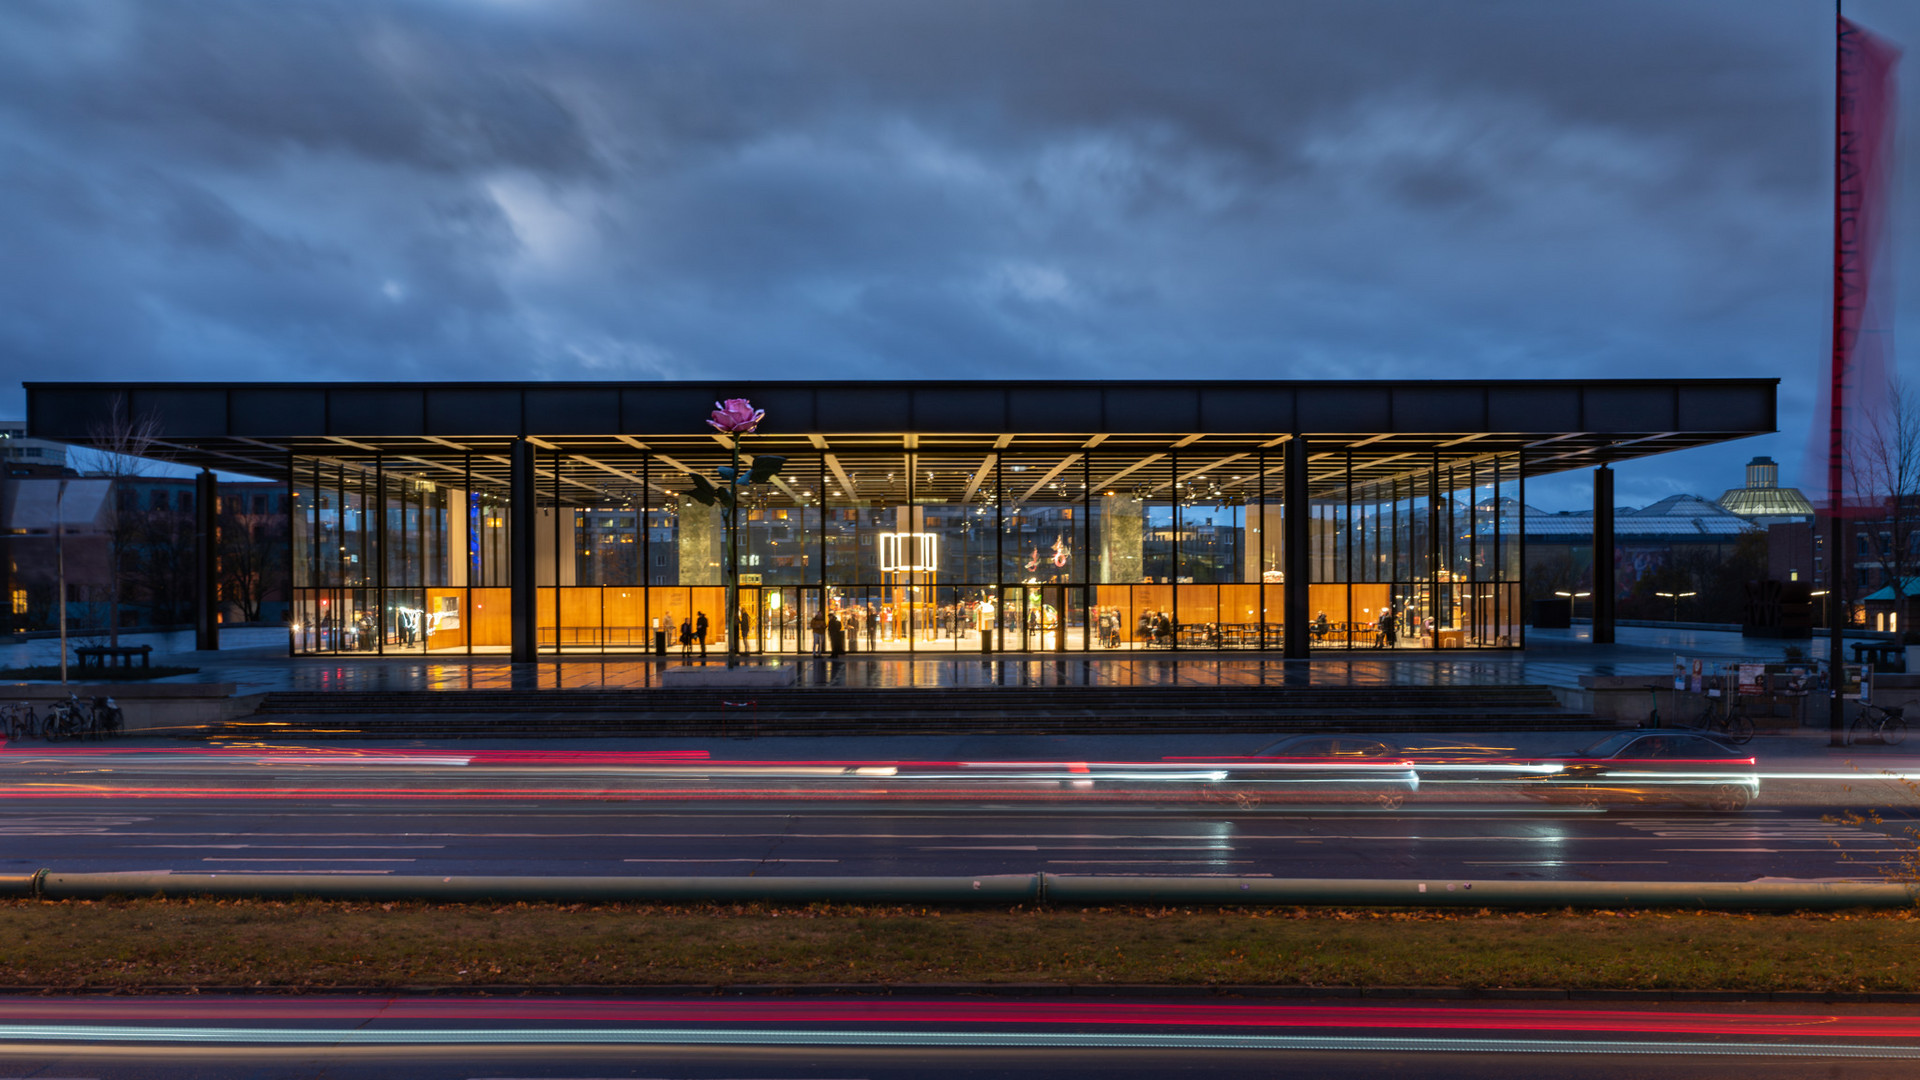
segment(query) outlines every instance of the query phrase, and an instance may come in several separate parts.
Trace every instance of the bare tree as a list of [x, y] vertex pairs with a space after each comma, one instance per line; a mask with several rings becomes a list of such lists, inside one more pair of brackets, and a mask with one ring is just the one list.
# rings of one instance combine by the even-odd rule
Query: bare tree
[[219, 520], [219, 568], [223, 600], [235, 606], [242, 622], [258, 622], [264, 600], [284, 587], [287, 563], [287, 536], [273, 515], [247, 512], [241, 495], [221, 498]]
[[88, 443], [95, 452], [91, 472], [113, 480], [109, 511], [109, 574], [107, 622], [109, 643], [117, 647], [122, 601], [122, 578], [128, 558], [138, 543], [143, 532], [142, 509], [137, 506], [137, 495], [126, 481], [147, 474], [151, 464], [143, 458], [158, 440], [159, 423], [152, 415], [134, 416], [123, 394], [116, 398], [108, 416], [88, 428]]
[[150, 490], [148, 504], [131, 512], [131, 537], [122, 557], [123, 601], [133, 604], [144, 603], [150, 625], [175, 625], [191, 620], [197, 571], [196, 562], [195, 514], [190, 506], [178, 505], [172, 500], [173, 490]]
[[[1866, 505], [1853, 523], [1857, 535], [1867, 537], [1867, 545], [1892, 591], [1895, 611], [1905, 616], [1908, 579], [1920, 569], [1920, 553], [1915, 550], [1916, 534], [1920, 532], [1920, 406], [1897, 379], [1890, 379], [1884, 404], [1869, 414], [1868, 422], [1847, 439], [1845, 467], [1854, 492]], [[1845, 583], [1835, 582], [1831, 587], [1843, 587]]]

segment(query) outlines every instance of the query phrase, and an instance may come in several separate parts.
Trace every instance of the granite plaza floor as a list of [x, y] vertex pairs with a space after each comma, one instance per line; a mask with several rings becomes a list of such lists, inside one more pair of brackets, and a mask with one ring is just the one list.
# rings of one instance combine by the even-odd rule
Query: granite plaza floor
[[[1151, 655], [1011, 654], [939, 657], [856, 654], [838, 659], [797, 657], [801, 685], [864, 687], [1268, 685], [1278, 687], [1536, 684], [1573, 687], [1586, 675], [1657, 675], [1671, 673], [1676, 656], [1716, 663], [1782, 661], [1795, 646], [1815, 660], [1825, 659], [1826, 640], [1791, 642], [1753, 638], [1726, 631], [1652, 627], [1619, 627], [1616, 644], [1595, 646], [1584, 625], [1568, 630], [1530, 630], [1525, 650], [1477, 652], [1333, 651], [1306, 661], [1286, 661], [1273, 654], [1187, 652]], [[658, 684], [664, 669], [682, 662], [676, 653], [665, 660], [643, 657], [565, 658], [515, 665], [503, 657], [288, 657], [284, 631], [263, 628], [227, 631], [221, 652], [192, 652], [191, 634], [127, 635], [125, 642], [154, 644], [155, 662], [198, 667], [200, 672], [173, 681], [236, 683], [239, 692], [334, 689], [372, 691], [565, 688], [645, 689]], [[57, 658], [57, 642], [42, 640], [0, 647], [0, 662], [12, 666]], [[724, 663], [724, 654], [710, 652], [707, 663]]]

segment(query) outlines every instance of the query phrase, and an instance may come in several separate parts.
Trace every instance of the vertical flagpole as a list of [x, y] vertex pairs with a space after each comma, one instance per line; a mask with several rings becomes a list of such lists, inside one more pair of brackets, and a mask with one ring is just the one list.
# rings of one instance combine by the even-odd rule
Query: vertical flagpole
[[1847, 150], [1849, 100], [1846, 86], [1845, 25], [1842, 15], [1842, 0], [1836, 0], [1836, 129], [1834, 215], [1834, 296], [1827, 483], [1828, 488], [1829, 646], [1829, 745], [1844, 746], [1844, 701], [1843, 622], [1850, 617], [1850, 605], [1844, 592], [1846, 563], [1841, 516], [1843, 491], [1842, 460], [1844, 445], [1843, 417], [1846, 353], [1846, 267], [1843, 250], [1844, 195], [1842, 189], [1842, 176]]

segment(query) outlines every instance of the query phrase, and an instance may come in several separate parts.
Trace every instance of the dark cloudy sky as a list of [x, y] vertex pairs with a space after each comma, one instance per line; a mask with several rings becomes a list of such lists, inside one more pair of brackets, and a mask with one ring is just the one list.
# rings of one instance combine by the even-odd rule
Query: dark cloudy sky
[[[7, 0], [0, 4], [0, 365], [0, 412], [18, 416], [24, 379], [1267, 378], [1781, 376], [1782, 435], [1635, 465], [1622, 473], [1622, 503], [1733, 486], [1748, 455], [1771, 452], [1797, 480], [1828, 329], [1833, 22], [1828, 0], [1160, 0], [423, 0], [355, 3], [167, 0]], [[1849, 14], [1899, 43], [1920, 49], [1920, 2], [1851, 0]], [[1909, 65], [1903, 126], [1910, 161], [1920, 74]], [[1535, 504], [1571, 506], [1582, 488], [1541, 484]], [[1900, 245], [1908, 283], [1920, 274], [1911, 227]], [[1898, 304], [1912, 328], [1920, 286], [1906, 284]], [[1909, 209], [1920, 187], [1909, 167], [1899, 188]]]

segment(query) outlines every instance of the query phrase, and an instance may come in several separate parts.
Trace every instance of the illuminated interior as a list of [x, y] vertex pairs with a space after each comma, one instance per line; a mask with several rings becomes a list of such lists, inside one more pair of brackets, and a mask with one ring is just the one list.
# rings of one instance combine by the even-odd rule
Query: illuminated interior
[[[1770, 430], [1775, 386], [1770, 379], [1622, 383], [1182, 384], [788, 384], [716, 389], [681, 384], [344, 386], [104, 387], [92, 384], [28, 385], [30, 430], [66, 433], [129, 403], [162, 416], [156, 457], [287, 481], [294, 502], [292, 647], [299, 653], [505, 653], [513, 643], [513, 453], [531, 454], [531, 570], [538, 653], [680, 653], [680, 630], [706, 616], [708, 652], [725, 649], [721, 512], [692, 500], [693, 479], [730, 462], [730, 444], [701, 423], [713, 397], [747, 395], [769, 411], [744, 453], [785, 455], [782, 474], [748, 492], [739, 546], [743, 645], [749, 653], [811, 653], [814, 616], [837, 616], [849, 652], [1280, 650], [1295, 650], [1520, 648], [1525, 479]], [[1305, 589], [1304, 616], [1287, 626], [1289, 589]], [[1289, 503], [1289, 462], [1305, 476]], [[1290, 571], [1288, 535], [1307, 550]], [[1211, 430], [1272, 424], [1280, 433]]]

